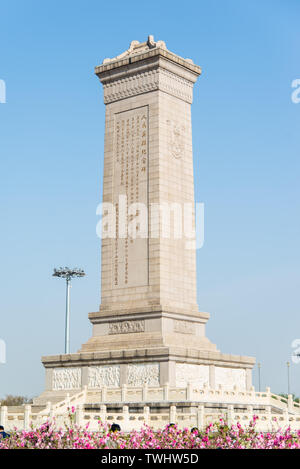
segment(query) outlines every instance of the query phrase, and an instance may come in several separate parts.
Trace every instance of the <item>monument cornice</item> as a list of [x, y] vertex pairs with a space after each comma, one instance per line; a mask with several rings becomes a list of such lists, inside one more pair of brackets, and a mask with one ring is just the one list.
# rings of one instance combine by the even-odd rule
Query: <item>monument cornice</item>
[[106, 365], [118, 363], [150, 363], [156, 361], [162, 361], [172, 359], [179, 363], [191, 363], [207, 365], [214, 365], [218, 367], [239, 368], [251, 369], [255, 363], [255, 358], [251, 357], [228, 354], [221, 353], [217, 351], [209, 351], [193, 349], [188, 349], [184, 347], [158, 347], [153, 349], [136, 349], [118, 350], [112, 351], [108, 350], [91, 352], [84, 352], [65, 355], [60, 355], [46, 356], [42, 357], [42, 363], [46, 368], [63, 367], [93, 366], [98, 365]]
[[[164, 53], [167, 51], [156, 49], [157, 54], [143, 57], [148, 54], [141, 54], [139, 61], [127, 62], [131, 59], [124, 59], [120, 61], [120, 65], [116, 68], [106, 69], [108, 66], [100, 66], [95, 69], [97, 75], [103, 85], [104, 91], [104, 100], [105, 104], [152, 91], [160, 90], [185, 101], [191, 104], [193, 99], [193, 86], [201, 72], [200, 68], [196, 71], [170, 60], [166, 57], [158, 53], [160, 51]], [[133, 56], [132, 60], [137, 58]]]
[[99, 76], [106, 72], [111, 72], [111, 71], [122, 67], [126, 68], [128, 73], [129, 66], [133, 64], [137, 64], [142, 61], [149, 61], [149, 59], [156, 57], [163, 57], [167, 60], [193, 73], [197, 78], [201, 73], [201, 67], [192, 63], [188, 60], [184, 59], [173, 53], [167, 50], [158, 47], [154, 49], [121, 59], [112, 59], [109, 63], [105, 63], [95, 67], [95, 73]]
[[92, 324], [99, 324], [107, 322], [108, 320], [111, 322], [116, 321], [137, 320], [148, 319], [149, 317], [153, 319], [156, 318], [170, 318], [180, 320], [205, 324], [210, 317], [210, 313], [195, 311], [191, 312], [179, 311], [181, 310], [175, 311], [171, 309], [168, 311], [164, 309], [162, 310], [155, 310], [155, 308], [150, 311], [149, 308], [145, 308], [145, 311], [141, 311], [140, 307], [135, 313], [132, 308], [130, 311], [114, 311], [112, 316], [112, 311], [100, 311], [89, 313], [88, 316]]

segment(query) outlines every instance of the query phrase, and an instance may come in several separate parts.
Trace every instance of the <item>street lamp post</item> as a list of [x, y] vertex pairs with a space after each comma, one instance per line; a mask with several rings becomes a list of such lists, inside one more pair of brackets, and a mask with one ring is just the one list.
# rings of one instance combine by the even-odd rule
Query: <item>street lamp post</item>
[[258, 368], [258, 372], [259, 388], [259, 392], [261, 392], [261, 370], [260, 372], [261, 368], [261, 363], [259, 363], [257, 364]]
[[287, 372], [288, 388], [288, 396], [290, 393], [290, 363], [288, 360], [287, 365]]
[[67, 267], [61, 267], [58, 269], [54, 269], [53, 277], [58, 277], [66, 279], [66, 304], [65, 327], [65, 354], [70, 354], [70, 294], [71, 282], [72, 278], [85, 276], [84, 270], [76, 268], [71, 269]]

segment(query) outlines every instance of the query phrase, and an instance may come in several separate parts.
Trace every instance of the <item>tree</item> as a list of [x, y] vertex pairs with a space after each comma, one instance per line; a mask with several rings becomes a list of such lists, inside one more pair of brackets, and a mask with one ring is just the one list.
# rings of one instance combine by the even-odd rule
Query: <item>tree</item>
[[30, 404], [32, 403], [32, 399], [28, 398], [29, 397], [22, 396], [6, 395], [6, 397], [0, 401], [0, 405], [3, 406], [20, 406], [26, 404]]

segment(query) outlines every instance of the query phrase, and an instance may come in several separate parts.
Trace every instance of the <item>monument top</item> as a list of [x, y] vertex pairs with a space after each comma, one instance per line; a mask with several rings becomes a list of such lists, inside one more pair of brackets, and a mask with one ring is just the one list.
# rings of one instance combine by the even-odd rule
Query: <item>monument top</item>
[[164, 41], [159, 41], [155, 42], [153, 36], [149, 35], [147, 40], [146, 42], [140, 43], [141, 42], [135, 40], [131, 41], [129, 48], [125, 51], [119, 55], [114, 58], [110, 59], [111, 58], [107, 58], [103, 60], [103, 64], [109, 63], [112, 61], [121, 59], [129, 56], [133, 56], [140, 53], [144, 53], [149, 51], [150, 50], [156, 48], [160, 48], [166, 50], [168, 50]]
[[149, 34], [147, 41], [141, 43], [136, 40], [131, 41], [129, 48], [124, 52], [113, 58], [105, 58], [100, 66], [95, 67], [95, 73], [97, 74], [111, 70], [131, 63], [136, 62], [156, 56], [162, 56], [170, 60], [199, 75], [201, 74], [201, 69], [197, 64], [196, 66], [190, 58], [183, 58], [169, 51], [166, 46], [165, 42], [161, 40], [155, 41], [153, 36]]

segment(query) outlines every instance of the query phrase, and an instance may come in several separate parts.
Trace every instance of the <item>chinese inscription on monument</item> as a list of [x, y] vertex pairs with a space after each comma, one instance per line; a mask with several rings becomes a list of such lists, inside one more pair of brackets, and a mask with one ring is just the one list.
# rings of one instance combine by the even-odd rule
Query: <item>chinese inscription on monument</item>
[[[141, 237], [138, 220], [140, 209], [138, 204], [148, 205], [148, 105], [116, 114], [115, 115], [113, 173], [113, 199], [116, 209], [116, 237], [113, 241], [112, 250], [113, 288], [119, 288], [146, 285], [148, 284], [148, 237]], [[120, 207], [120, 196], [124, 202], [125, 206]], [[121, 228], [120, 217], [125, 217], [124, 222]], [[135, 233], [131, 232], [134, 228]]]

